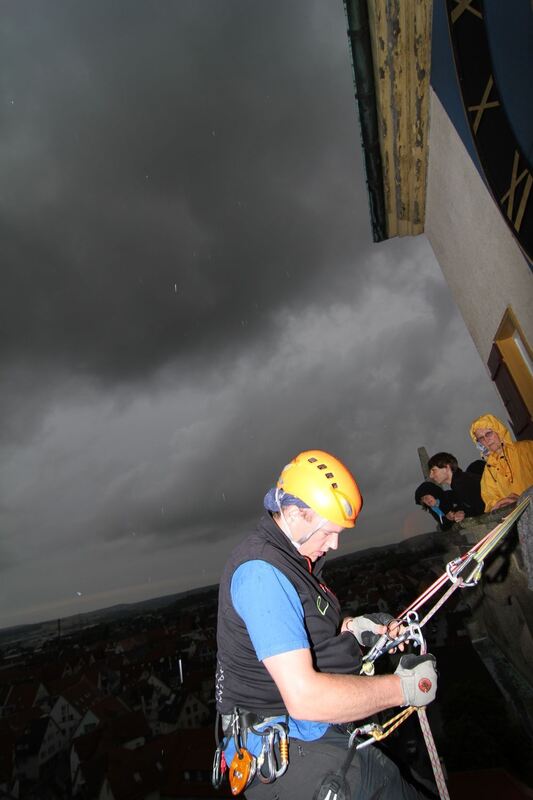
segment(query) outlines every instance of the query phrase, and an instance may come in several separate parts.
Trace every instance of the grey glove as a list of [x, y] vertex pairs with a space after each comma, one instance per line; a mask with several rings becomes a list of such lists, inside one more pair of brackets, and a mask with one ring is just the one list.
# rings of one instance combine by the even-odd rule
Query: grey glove
[[410, 654], [402, 657], [394, 674], [398, 675], [401, 680], [401, 685], [405, 700], [403, 706], [412, 706], [419, 707], [426, 706], [435, 699], [437, 684], [436, 659], [432, 654], [422, 655], [414, 655]]
[[394, 619], [391, 615], [383, 612], [377, 612], [353, 618], [348, 622], [346, 627], [353, 633], [360, 645], [367, 647], [372, 647], [377, 641], [381, 635], [378, 631], [378, 626], [388, 625], [388, 623]]

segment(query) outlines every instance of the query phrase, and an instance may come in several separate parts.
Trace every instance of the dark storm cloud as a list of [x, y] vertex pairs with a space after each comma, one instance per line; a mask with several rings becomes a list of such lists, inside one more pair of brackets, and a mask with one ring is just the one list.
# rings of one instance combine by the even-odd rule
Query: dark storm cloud
[[397, 540], [404, 530], [412, 533], [413, 490], [420, 477], [416, 446], [453, 450], [464, 462], [471, 450], [466, 423], [481, 410], [497, 411], [482, 369], [426, 241], [399, 240], [372, 247], [342, 3], [228, 0], [37, 2], [9, 3], [0, 18], [0, 83], [2, 118], [0, 225], [3, 282], [0, 297], [1, 530], [0, 625], [56, 615], [216, 582], [227, 550], [251, 524], [285, 462], [300, 450], [316, 447], [334, 452], [354, 470], [365, 497], [364, 512], [350, 548]]
[[[341, 15], [333, 18], [323, 5], [274, 3], [265, 14], [258, 4], [225, 3], [223, 12], [212, 3], [144, 3], [36, 4], [13, 10], [4, 26], [3, 68], [11, 201], [4, 201], [2, 217], [5, 280], [2, 307], [4, 357], [44, 360], [114, 381], [146, 373], [181, 354], [187, 360], [218, 349], [225, 358], [246, 339], [268, 335], [271, 305], [300, 295], [300, 302], [319, 290], [325, 301], [342, 291], [342, 281], [330, 277], [331, 262], [352, 263], [362, 257], [369, 241], [365, 199], [357, 200], [346, 172], [358, 173], [355, 150], [357, 132], [347, 48]], [[334, 117], [344, 120], [345, 126], [331, 126]]]
[[[251, 355], [209, 385], [213, 401], [197, 418], [194, 433], [178, 433], [170, 440], [168, 454], [157, 453], [167, 467], [150, 466], [143, 477], [144, 492], [138, 493], [139, 477], [133, 469], [120, 487], [116, 486], [115, 511], [107, 505], [93, 530], [106, 539], [128, 537], [132, 528], [155, 536], [154, 542], [190, 536], [199, 541], [211, 538], [215, 519], [219, 541], [261, 512], [263, 494], [274, 482], [284, 462], [295, 453], [311, 446], [333, 451], [346, 460], [357, 475], [371, 509], [380, 493], [386, 493], [386, 501], [378, 501], [383, 512], [409, 500], [419, 475], [416, 447], [425, 443], [429, 426], [450, 430], [450, 398], [464, 391], [468, 377], [460, 367], [446, 378], [445, 391], [440, 380], [425, 380], [435, 374], [435, 353], [446, 369], [448, 365], [433, 342], [436, 315], [427, 302], [434, 278], [423, 274], [424, 254], [417, 245], [406, 243], [397, 251], [396, 280], [364, 295], [365, 307], [355, 314], [349, 303], [314, 305], [296, 315], [284, 310], [278, 315], [279, 339], [258, 365]], [[440, 330], [453, 352], [457, 335], [445, 296], [440, 299], [446, 311]], [[432, 413], [419, 416], [415, 410], [427, 403]], [[348, 295], [357, 283], [357, 275], [347, 280]], [[372, 260], [372, 268], [381, 271], [380, 258]], [[208, 443], [206, 448], [192, 449], [193, 442]]]

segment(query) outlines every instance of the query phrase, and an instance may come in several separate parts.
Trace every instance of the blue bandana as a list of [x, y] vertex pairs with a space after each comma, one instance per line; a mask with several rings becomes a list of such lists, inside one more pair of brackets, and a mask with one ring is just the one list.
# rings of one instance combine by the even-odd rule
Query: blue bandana
[[271, 513], [276, 513], [280, 511], [280, 505], [283, 506], [294, 505], [300, 508], [310, 508], [307, 504], [299, 498], [274, 487], [267, 492], [264, 498], [264, 508]]

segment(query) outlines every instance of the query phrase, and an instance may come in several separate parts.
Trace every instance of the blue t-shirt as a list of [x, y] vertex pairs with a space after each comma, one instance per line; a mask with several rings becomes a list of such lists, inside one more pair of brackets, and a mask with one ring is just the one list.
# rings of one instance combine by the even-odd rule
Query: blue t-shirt
[[[231, 583], [231, 597], [235, 609], [246, 625], [251, 640], [259, 660], [286, 652], [310, 647], [304, 623], [304, 614], [302, 604], [295, 588], [282, 572], [267, 562], [260, 560], [252, 560], [240, 565], [233, 575]], [[315, 740], [323, 736], [329, 726], [328, 724], [295, 719], [289, 716], [289, 736], [306, 741]], [[249, 733], [246, 746], [253, 755], [258, 755], [261, 750], [261, 737]], [[235, 751], [235, 746], [233, 741], [228, 744], [224, 754], [229, 765]], [[285, 722], [285, 717], [281, 716], [272, 721]]]

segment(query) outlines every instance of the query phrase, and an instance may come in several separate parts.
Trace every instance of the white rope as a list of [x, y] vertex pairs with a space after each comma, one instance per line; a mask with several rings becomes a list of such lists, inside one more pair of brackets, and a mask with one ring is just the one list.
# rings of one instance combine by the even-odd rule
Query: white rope
[[420, 724], [433, 770], [436, 784], [441, 800], [450, 800], [450, 798], [446, 784], [441, 764], [428, 720], [425, 708], [417, 708], [418, 715]]

